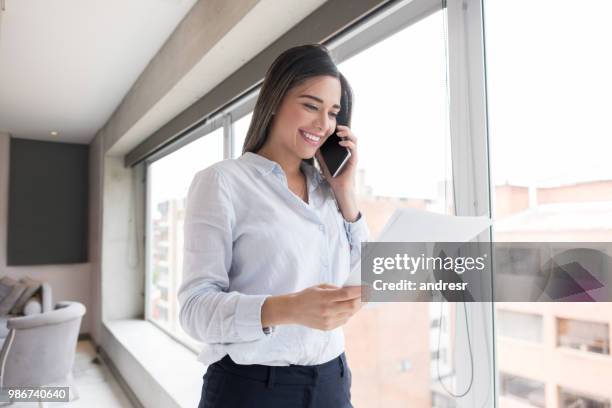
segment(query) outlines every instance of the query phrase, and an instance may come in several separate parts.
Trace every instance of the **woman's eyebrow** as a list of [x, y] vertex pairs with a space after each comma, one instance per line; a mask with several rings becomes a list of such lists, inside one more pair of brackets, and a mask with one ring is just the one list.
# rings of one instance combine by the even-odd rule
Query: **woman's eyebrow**
[[[324, 101], [320, 98], [310, 95], [301, 95], [298, 97], [303, 97], [312, 99], [320, 103], [324, 103]], [[335, 104], [331, 107], [338, 109], [341, 109], [341, 106], [337, 104]]]

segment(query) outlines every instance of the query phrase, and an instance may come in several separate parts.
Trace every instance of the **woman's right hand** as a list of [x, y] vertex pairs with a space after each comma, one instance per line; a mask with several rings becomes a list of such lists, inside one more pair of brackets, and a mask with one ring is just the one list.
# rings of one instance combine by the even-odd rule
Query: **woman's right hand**
[[362, 306], [361, 298], [362, 290], [361, 286], [338, 287], [333, 285], [324, 283], [307, 288], [299, 292], [292, 294], [292, 307], [294, 316], [292, 320], [296, 323], [312, 328], [322, 330], [332, 330], [345, 324]]
[[280, 324], [298, 324], [321, 330], [332, 330], [345, 324], [362, 306], [361, 298], [362, 286], [339, 287], [324, 283], [315, 286], [309, 287], [299, 292], [267, 298], [262, 307], [262, 326], [272, 326]]

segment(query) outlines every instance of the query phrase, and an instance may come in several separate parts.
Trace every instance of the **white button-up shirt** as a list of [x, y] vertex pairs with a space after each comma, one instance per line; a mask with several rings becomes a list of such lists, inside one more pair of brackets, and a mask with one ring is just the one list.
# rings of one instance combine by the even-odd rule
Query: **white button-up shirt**
[[181, 325], [188, 335], [205, 344], [198, 360], [206, 364], [216, 362], [228, 354], [236, 363], [284, 366], [291, 364], [310, 365], [325, 363], [344, 352], [344, 338], [342, 326], [328, 332], [296, 324], [280, 325], [269, 335], [262, 331], [261, 308], [267, 296], [296, 292], [321, 283], [343, 286], [351, 268], [360, 262], [361, 242], [367, 241], [369, 233], [363, 216], [354, 223], [346, 222], [339, 211], [329, 186], [317, 169], [303, 161], [301, 167], [307, 178], [309, 204], [289, 190], [285, 174], [279, 164], [257, 154], [249, 152], [236, 159], [223, 160], [197, 173], [192, 182], [188, 193], [185, 221], [183, 279], [178, 292]]

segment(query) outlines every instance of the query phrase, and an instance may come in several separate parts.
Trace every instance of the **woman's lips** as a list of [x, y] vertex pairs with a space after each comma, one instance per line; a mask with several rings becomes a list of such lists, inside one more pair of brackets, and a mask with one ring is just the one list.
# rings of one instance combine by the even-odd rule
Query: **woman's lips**
[[300, 129], [299, 132], [303, 139], [309, 144], [313, 146], [318, 146], [321, 140], [321, 137], [319, 136]]

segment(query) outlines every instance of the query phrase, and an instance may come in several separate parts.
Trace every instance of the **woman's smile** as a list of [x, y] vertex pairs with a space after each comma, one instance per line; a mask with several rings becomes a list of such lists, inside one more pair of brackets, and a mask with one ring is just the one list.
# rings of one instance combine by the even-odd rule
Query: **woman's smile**
[[318, 146], [322, 138], [322, 135], [318, 135], [314, 133], [309, 132], [303, 129], [299, 129], [299, 132], [303, 139], [309, 144], [313, 146]]

